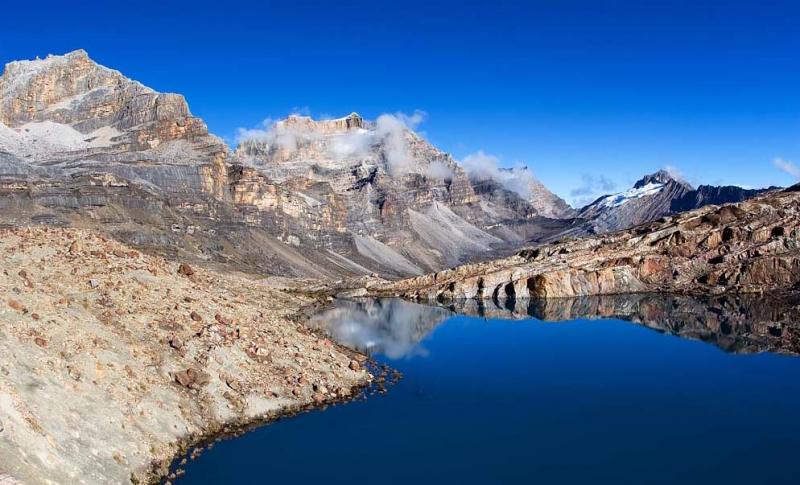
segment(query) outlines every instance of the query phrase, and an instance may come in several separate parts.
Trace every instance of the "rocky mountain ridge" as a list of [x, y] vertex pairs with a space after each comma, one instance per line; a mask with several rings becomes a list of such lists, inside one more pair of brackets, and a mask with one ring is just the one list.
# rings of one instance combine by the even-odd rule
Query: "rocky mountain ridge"
[[423, 274], [466, 262], [511, 254], [520, 246], [574, 236], [613, 231], [653, 219], [669, 212], [673, 201], [688, 194], [690, 188], [671, 180], [652, 179], [649, 186], [664, 185], [623, 203], [602, 200], [578, 212], [543, 186], [526, 168], [469, 171], [414, 131], [412, 121], [403, 116], [383, 115], [371, 122], [354, 113], [338, 119], [320, 120], [294, 115], [243, 139], [234, 151], [209, 132], [203, 121], [192, 115], [182, 95], [159, 93], [91, 60], [84, 50], [63, 55], [7, 64], [0, 81], [0, 225], [11, 227], [34, 224], [78, 227], [103, 231], [125, 243], [153, 253], [263, 274], [336, 279], [373, 274], [394, 278]]
[[796, 290], [800, 282], [800, 196], [795, 187], [784, 191], [768, 192], [748, 201], [720, 206], [711, 205], [685, 213], [670, 216], [621, 232], [563, 241], [524, 250], [511, 257], [490, 262], [470, 264], [425, 276], [395, 282], [369, 281], [359, 293], [379, 296], [401, 296], [412, 299], [443, 301], [463, 299], [493, 299], [500, 302], [522, 298], [547, 298], [654, 292], [717, 294], [730, 292], [751, 293]]

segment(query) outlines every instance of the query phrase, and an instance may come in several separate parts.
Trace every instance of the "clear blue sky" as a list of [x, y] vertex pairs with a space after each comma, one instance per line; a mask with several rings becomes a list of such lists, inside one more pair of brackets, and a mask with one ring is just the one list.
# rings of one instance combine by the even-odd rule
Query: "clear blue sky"
[[420, 128], [435, 144], [461, 158], [480, 149], [501, 157], [508, 165], [522, 160], [549, 186], [565, 198], [588, 177], [608, 177], [620, 190], [642, 174], [668, 165], [677, 168], [693, 183], [730, 183], [757, 186], [793, 183], [793, 179], [772, 164], [777, 156], [800, 163], [800, 2], [672, 1], [389, 1], [177, 2], [148, 6], [143, 2], [35, 2], [5, 3], [0, 34], [0, 62], [84, 48], [96, 60], [161, 91], [185, 94], [194, 113], [204, 118], [213, 132], [230, 139], [238, 127], [255, 127], [263, 118], [283, 116], [297, 108], [337, 116], [356, 111], [369, 118], [384, 112], [424, 110], [429, 118]]

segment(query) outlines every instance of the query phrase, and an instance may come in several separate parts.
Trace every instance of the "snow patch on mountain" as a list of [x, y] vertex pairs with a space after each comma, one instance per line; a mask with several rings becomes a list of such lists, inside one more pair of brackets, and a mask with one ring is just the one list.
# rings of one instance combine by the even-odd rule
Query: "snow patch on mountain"
[[619, 193], [606, 196], [597, 201], [596, 204], [599, 207], [609, 208], [614, 207], [618, 207], [631, 200], [656, 194], [666, 185], [662, 183], [652, 183], [652, 182], [637, 188], [632, 188], [624, 192]]
[[51, 156], [55, 154], [111, 146], [114, 138], [123, 134], [113, 127], [103, 127], [88, 134], [81, 133], [70, 126], [50, 121], [32, 122], [13, 129], [0, 122], [0, 150], [7, 152], [22, 158], [34, 158]]

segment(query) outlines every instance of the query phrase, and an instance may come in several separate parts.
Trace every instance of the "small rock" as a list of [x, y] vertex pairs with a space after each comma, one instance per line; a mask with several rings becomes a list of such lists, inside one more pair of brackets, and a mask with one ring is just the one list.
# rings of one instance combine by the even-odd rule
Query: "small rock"
[[76, 254], [82, 251], [82, 247], [78, 240], [74, 240], [71, 244], [69, 248], [69, 253], [72, 254]]
[[195, 272], [192, 267], [185, 263], [181, 263], [179, 266], [178, 270], [178, 274], [185, 276], [191, 276], [195, 274]]
[[202, 322], [203, 320], [202, 316], [197, 313], [196, 311], [192, 311], [190, 314], [190, 318], [194, 321], [198, 322]]
[[359, 371], [361, 367], [358, 361], [352, 359], [349, 365], [349, 368], [354, 371]]
[[8, 306], [12, 309], [18, 311], [24, 312], [27, 310], [26, 309], [23, 304], [16, 300], [12, 299], [11, 299], [9, 300], [8, 301]]
[[89, 282], [90, 287], [94, 289], [95, 288], [97, 288], [100, 284], [98, 280], [94, 279], [90, 279]]
[[176, 382], [185, 387], [192, 389], [197, 389], [210, 381], [209, 377], [205, 372], [197, 370], [193, 368], [188, 368], [188, 369], [174, 373], [174, 378]]
[[173, 336], [169, 341], [170, 346], [175, 349], [178, 350], [182, 349], [184, 345], [183, 341], [177, 336]]
[[48, 343], [47, 340], [41, 337], [36, 337], [34, 340], [35, 344], [40, 347], [43, 348], [47, 347]]

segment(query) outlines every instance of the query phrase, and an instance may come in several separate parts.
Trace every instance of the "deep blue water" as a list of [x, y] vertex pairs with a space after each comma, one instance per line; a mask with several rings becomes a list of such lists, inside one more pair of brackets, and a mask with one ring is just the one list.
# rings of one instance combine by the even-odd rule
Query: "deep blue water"
[[[447, 483], [798, 483], [797, 459], [800, 455], [800, 357], [764, 352], [753, 354], [730, 354], [714, 344], [667, 335], [626, 321], [577, 319], [551, 324], [534, 319], [509, 320], [454, 316], [441, 310], [393, 301], [329, 311], [316, 320], [341, 341], [373, 351], [377, 359], [403, 372], [406, 376], [386, 394], [282, 420], [235, 439], [223, 441], [189, 464], [181, 484], [360, 483], [408, 484]], [[753, 339], [742, 340], [725, 327], [737, 350], [749, 350]], [[720, 337], [712, 332], [705, 339]]]

